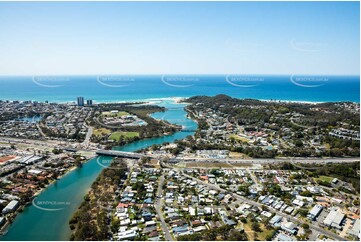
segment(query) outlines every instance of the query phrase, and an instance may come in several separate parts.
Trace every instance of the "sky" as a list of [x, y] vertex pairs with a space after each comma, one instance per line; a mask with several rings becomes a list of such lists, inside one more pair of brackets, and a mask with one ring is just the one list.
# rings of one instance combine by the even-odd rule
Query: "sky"
[[60, 75], [137, 74], [297, 74], [360, 75], [360, 11], [359, 2], [0, 2], [0, 75]]

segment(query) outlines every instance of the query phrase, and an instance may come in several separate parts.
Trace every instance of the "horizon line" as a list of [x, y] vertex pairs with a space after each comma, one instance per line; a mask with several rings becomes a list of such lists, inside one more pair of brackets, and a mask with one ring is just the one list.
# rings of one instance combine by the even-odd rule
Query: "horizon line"
[[13, 75], [4, 75], [0, 74], [0, 77], [25, 77], [44, 76], [42, 77], [51, 76], [165, 76], [169, 75], [198, 76], [220, 76], [241, 75], [248, 75], [253, 76], [251, 75], [270, 76], [296, 76], [300, 75], [309, 76], [331, 76], [352, 77], [360, 77], [360, 74], [301, 74], [303, 73], [295, 74], [264, 74], [256, 73], [258, 74], [250, 73], [235, 73], [217, 74], [213, 74], [193, 73], [189, 74], [185, 73], [168, 73], [166, 74], [35, 74]]

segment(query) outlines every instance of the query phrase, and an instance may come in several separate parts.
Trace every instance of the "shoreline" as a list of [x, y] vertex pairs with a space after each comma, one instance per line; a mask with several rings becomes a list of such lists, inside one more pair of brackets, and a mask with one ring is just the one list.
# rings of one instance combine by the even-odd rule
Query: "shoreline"
[[[97, 101], [96, 99], [93, 99], [93, 103], [94, 101], [96, 106], [98, 104], [122, 103], [133, 103], [144, 102], [143, 106], [144, 105], [155, 105], [165, 101], [173, 101], [173, 103], [182, 104], [188, 104], [187, 102], [183, 102], [184, 99], [186, 99], [199, 95], [193, 95], [195, 96], [181, 97], [158, 97], [142, 99], [120, 100], [101, 100]], [[360, 104], [360, 102], [352, 101], [319, 101], [297, 100], [272, 99], [243, 98], [239, 98], [230, 96], [233, 98], [239, 99], [241, 100], [246, 99], [250, 99], [257, 100], [265, 102], [278, 102], [291, 103], [310, 104], [333, 103], [341, 103], [348, 102]], [[65, 101], [56, 100], [52, 101], [49, 101], [49, 103], [65, 104], [72, 105], [76, 105], [76, 101]], [[33, 102], [38, 102], [43, 103], [46, 101], [30, 100]], [[11, 101], [20, 101], [22, 102], [27, 100], [8, 100]]]

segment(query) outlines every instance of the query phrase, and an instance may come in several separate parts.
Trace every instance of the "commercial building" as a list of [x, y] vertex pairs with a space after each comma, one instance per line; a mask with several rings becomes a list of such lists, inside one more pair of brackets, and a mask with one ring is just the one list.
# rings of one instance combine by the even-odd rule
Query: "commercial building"
[[316, 219], [319, 215], [323, 209], [323, 206], [322, 206], [318, 204], [316, 204], [309, 212], [307, 216], [310, 220], [316, 220]]

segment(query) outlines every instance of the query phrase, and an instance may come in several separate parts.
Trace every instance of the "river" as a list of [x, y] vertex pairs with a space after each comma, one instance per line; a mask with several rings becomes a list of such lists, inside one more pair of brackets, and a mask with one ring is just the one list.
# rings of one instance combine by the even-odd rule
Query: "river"
[[[84, 196], [89, 190], [93, 182], [104, 168], [103, 164], [109, 164], [112, 158], [108, 157], [98, 157], [90, 160], [84, 164], [81, 168], [77, 168], [47, 187], [36, 199], [32, 204], [26, 207], [22, 213], [18, 214], [14, 221], [8, 228], [8, 233], [0, 238], [2, 240], [29, 240], [33, 241], [38, 240], [69, 240], [71, 233], [68, 222], [71, 217], [83, 200]], [[181, 124], [188, 132], [177, 132], [171, 135], [137, 141], [126, 145], [114, 148], [114, 149], [124, 151], [134, 151], [148, 147], [154, 144], [161, 144], [165, 142], [173, 142], [178, 139], [182, 139], [189, 135], [193, 135], [192, 131], [197, 128], [197, 124], [186, 117], [186, 113], [183, 109], [185, 105], [175, 103], [170, 100], [160, 100], [155, 104], [168, 108], [166, 112], [152, 114], [154, 118], [167, 120], [171, 123]]]

